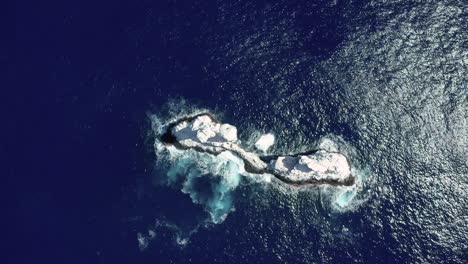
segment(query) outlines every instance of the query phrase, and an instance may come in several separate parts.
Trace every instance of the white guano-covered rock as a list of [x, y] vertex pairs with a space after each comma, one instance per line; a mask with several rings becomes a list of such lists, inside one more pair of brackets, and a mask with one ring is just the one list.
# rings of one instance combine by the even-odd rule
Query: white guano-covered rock
[[328, 152], [323, 150], [320, 150], [311, 155], [289, 156], [279, 157], [271, 162], [269, 166], [272, 171], [294, 182], [300, 182], [312, 180], [322, 181], [321, 180], [343, 181], [351, 176], [351, 171], [350, 166], [345, 156], [339, 153]]
[[231, 141], [237, 141], [237, 128], [231, 125], [227, 124], [222, 124], [220, 127], [219, 132], [222, 137], [227, 141], [233, 142]]
[[263, 152], [266, 152], [274, 143], [275, 139], [274, 135], [269, 133], [270, 134], [265, 134], [260, 137], [255, 144], [255, 147], [259, 150]]
[[178, 142], [182, 144], [187, 143], [187, 144], [198, 143], [212, 145], [212, 143], [217, 142], [221, 143], [226, 142], [233, 142], [237, 141], [237, 130], [234, 126], [227, 124], [220, 124], [213, 120], [210, 116], [206, 115], [201, 115], [190, 121], [184, 121], [174, 126], [171, 132], [176, 138]]
[[208, 115], [201, 115], [189, 121], [183, 121], [172, 128], [172, 135], [176, 137], [178, 143], [185, 148], [197, 148], [204, 151], [218, 154], [224, 151], [230, 151], [242, 158], [250, 167], [254, 171], [264, 171], [268, 165], [260, 159], [256, 154], [246, 151], [237, 144], [237, 128], [231, 125], [218, 123]]
[[[189, 120], [182, 121], [173, 127], [171, 132], [181, 146], [185, 148], [194, 148], [199, 151], [203, 151], [215, 154], [219, 154], [225, 151], [229, 151], [243, 159], [250, 172], [263, 173], [270, 173], [279, 176], [283, 180], [294, 183], [334, 182], [344, 182], [351, 177], [351, 171], [350, 166], [345, 156], [339, 153], [320, 150], [313, 154], [308, 155], [288, 156], [280, 156], [275, 159], [270, 160], [269, 164], [265, 163], [256, 153], [247, 151], [238, 144], [237, 131], [236, 127], [228, 124], [222, 124], [215, 121], [210, 115], [201, 115]], [[274, 140], [273, 135], [269, 134], [261, 137], [256, 145], [257, 149], [265, 151], [273, 144]]]

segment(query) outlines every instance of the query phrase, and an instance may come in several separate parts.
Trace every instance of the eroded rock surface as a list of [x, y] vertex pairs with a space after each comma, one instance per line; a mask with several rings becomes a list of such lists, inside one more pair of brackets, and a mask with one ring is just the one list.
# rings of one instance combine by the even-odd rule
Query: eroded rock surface
[[350, 185], [354, 184], [354, 178], [351, 174], [350, 166], [346, 157], [340, 153], [330, 152], [323, 150], [319, 150], [313, 154], [301, 155], [279, 156], [270, 160], [268, 163], [255, 153], [247, 151], [240, 146], [237, 137], [237, 128], [229, 124], [223, 124], [214, 119], [210, 114], [202, 114], [197, 116], [185, 118], [179, 122], [171, 125], [164, 138], [171, 138], [173, 142], [165, 142], [175, 144], [177, 147], [187, 149], [193, 148], [198, 151], [206, 152], [217, 155], [224, 151], [230, 151], [243, 159], [246, 165], [246, 171], [253, 173], [267, 173], [272, 174], [284, 182], [295, 184], [321, 184], [344, 185]]
[[317, 182], [331, 180], [340, 183], [346, 183], [351, 176], [351, 171], [350, 166], [345, 156], [339, 153], [332, 152], [328, 152], [324, 150], [320, 150], [311, 155], [287, 156], [281, 156], [276, 159], [271, 161], [268, 168], [276, 175], [278, 175], [292, 182], [308, 182], [315, 179]]

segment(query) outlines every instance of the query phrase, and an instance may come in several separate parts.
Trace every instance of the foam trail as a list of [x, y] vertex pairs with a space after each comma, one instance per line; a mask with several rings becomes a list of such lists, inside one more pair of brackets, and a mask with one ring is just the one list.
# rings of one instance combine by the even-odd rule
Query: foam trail
[[198, 108], [188, 105], [183, 101], [169, 103], [169, 114], [151, 114], [150, 117], [155, 138], [154, 147], [159, 165], [168, 167], [165, 180], [166, 184], [182, 189], [181, 191], [189, 195], [193, 203], [201, 205], [209, 215], [207, 222], [216, 224], [222, 222], [230, 212], [234, 210], [233, 203], [233, 196], [234, 192], [241, 180], [241, 174], [247, 174], [244, 169], [244, 164], [243, 160], [227, 151], [217, 155], [213, 155], [192, 150], [180, 150], [174, 147], [165, 145], [159, 140], [159, 136], [163, 134], [167, 129], [167, 125], [182, 117], [208, 111], [206, 109]]
[[241, 159], [226, 151], [216, 156], [191, 150], [182, 152], [178, 151], [172, 154], [175, 158], [170, 169], [167, 173], [169, 184], [175, 184], [180, 181], [182, 185], [182, 192], [188, 194], [194, 203], [202, 205], [209, 214], [211, 223], [218, 223], [222, 222], [230, 211], [233, 210], [233, 192], [240, 183], [244, 165]]
[[[174, 147], [165, 145], [160, 141], [160, 137], [167, 129], [167, 125], [182, 117], [207, 111], [206, 109], [198, 108], [186, 104], [184, 100], [170, 102], [163, 113], [149, 115], [151, 122], [154, 139], [154, 148], [156, 156], [156, 169], [164, 174], [157, 173], [155, 176], [161, 184], [165, 184], [176, 188], [189, 196], [194, 204], [200, 205], [207, 214], [207, 218], [194, 220], [199, 224], [186, 230], [169, 219], [156, 219], [155, 227], [151, 230], [167, 229], [173, 232], [175, 243], [181, 247], [187, 246], [192, 235], [197, 232], [198, 228], [220, 223], [225, 220], [228, 214], [234, 210], [234, 193], [241, 181], [241, 174], [245, 173], [243, 160], [233, 155], [229, 152], [224, 152], [216, 156], [191, 150], [180, 150]], [[148, 246], [148, 242], [158, 237], [138, 233], [137, 238], [140, 248], [144, 250]]]
[[357, 167], [352, 167], [352, 173], [356, 178], [356, 184], [352, 186], [338, 188], [336, 193], [333, 197], [332, 205], [336, 210], [341, 211], [347, 211], [355, 209], [367, 199], [363, 197], [358, 198], [358, 195], [362, 193], [362, 189], [364, 188], [364, 183], [370, 175], [369, 168], [365, 167], [361, 168]]
[[[176, 188], [188, 195], [193, 203], [201, 206], [207, 214], [207, 218], [199, 220], [197, 227], [188, 232], [182, 231], [179, 226], [171, 224], [162, 226], [174, 231], [176, 235], [176, 243], [181, 246], [185, 246], [189, 241], [191, 235], [197, 232], [199, 227], [223, 222], [229, 213], [234, 210], [234, 197], [236, 189], [244, 178], [250, 181], [270, 185], [274, 187], [281, 183], [277, 181], [272, 181], [273, 175], [267, 174], [254, 174], [246, 172], [243, 159], [228, 151], [215, 155], [190, 149], [179, 149], [172, 145], [165, 144], [159, 140], [170, 124], [184, 117], [209, 112], [205, 109], [197, 109], [182, 102], [181, 104], [170, 104], [167, 114], [150, 115], [153, 130], [155, 137], [154, 148], [158, 162], [157, 167], [163, 170], [163, 183]], [[362, 202], [356, 198], [362, 189], [364, 174], [359, 168], [351, 167], [352, 174], [356, 176], [356, 184], [352, 186], [342, 186], [334, 188], [328, 186], [318, 187], [326, 193], [327, 199], [336, 211], [350, 211]], [[318, 149], [341, 152], [350, 157], [356, 157], [355, 150], [340, 138], [332, 136], [322, 138], [318, 143]], [[252, 136], [251, 144], [255, 144], [256, 149], [265, 153], [274, 144], [275, 140], [273, 133], [263, 134]], [[141, 235], [137, 236], [140, 247], [144, 250], [148, 245], [148, 241], [153, 239], [154, 235]], [[301, 189], [297, 188], [292, 191]]]
[[351, 189], [341, 191], [336, 197], [335, 202], [335, 204], [341, 208], [344, 208], [348, 206], [354, 198], [355, 197], [357, 192], [356, 189], [357, 188], [349, 188]]

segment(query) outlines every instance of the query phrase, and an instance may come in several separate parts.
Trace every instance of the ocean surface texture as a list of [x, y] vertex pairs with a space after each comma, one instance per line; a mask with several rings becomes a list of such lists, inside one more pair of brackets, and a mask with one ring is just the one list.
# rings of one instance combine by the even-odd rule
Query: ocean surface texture
[[[18, 48], [25, 48], [18, 56], [18, 84], [33, 88], [15, 109], [24, 117], [6, 125], [16, 130], [6, 148], [16, 157], [21, 159], [10, 172], [14, 190], [15, 231], [8, 240], [22, 249], [11, 251], [14, 260], [29, 263], [47, 259], [51, 263], [442, 263], [468, 263], [468, 7], [465, 1], [336, 0], [324, 1], [141, 1], [127, 2], [74, 3], [35, 7], [18, 4], [17, 8], [27, 19], [17, 19]], [[357, 183], [354, 187], [312, 186], [298, 187], [285, 184], [268, 175], [253, 175], [244, 171], [242, 160], [228, 152], [216, 156], [191, 150], [168, 149], [159, 139], [168, 124], [180, 117], [208, 111], [224, 123], [236, 126], [243, 147], [251, 151], [261, 135], [271, 133], [276, 141], [266, 154], [281, 155], [324, 149], [343, 153], [349, 160]]]

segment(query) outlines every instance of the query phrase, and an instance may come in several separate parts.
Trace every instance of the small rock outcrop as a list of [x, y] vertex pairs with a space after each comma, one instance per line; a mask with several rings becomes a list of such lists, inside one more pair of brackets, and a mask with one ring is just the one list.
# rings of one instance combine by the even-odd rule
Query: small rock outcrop
[[[267, 173], [272, 174], [282, 181], [288, 183], [297, 185], [312, 184], [349, 185], [354, 184], [354, 178], [351, 174], [350, 166], [346, 157], [339, 153], [319, 150], [312, 154], [304, 155], [279, 156], [270, 160], [269, 163], [256, 153], [247, 151], [240, 146], [237, 137], [237, 128], [229, 124], [222, 124], [209, 114], [200, 114], [200, 115], [185, 118], [169, 126], [168, 130], [162, 138], [167, 144], [173, 144], [177, 147], [184, 149], [192, 149], [213, 154], [219, 154], [224, 151], [230, 151], [244, 160], [246, 171], [253, 173]], [[257, 141], [256, 147], [264, 152], [274, 143], [274, 137], [272, 136], [266, 136]]]
[[295, 183], [305, 182], [313, 183], [312, 181], [320, 182], [327, 181], [332, 181], [338, 184], [346, 184], [351, 176], [351, 171], [350, 166], [345, 156], [339, 153], [332, 152], [328, 152], [324, 150], [320, 150], [311, 155], [285, 156], [281, 156], [276, 159], [271, 161], [269, 165], [269, 169], [274, 174]]

